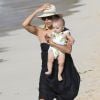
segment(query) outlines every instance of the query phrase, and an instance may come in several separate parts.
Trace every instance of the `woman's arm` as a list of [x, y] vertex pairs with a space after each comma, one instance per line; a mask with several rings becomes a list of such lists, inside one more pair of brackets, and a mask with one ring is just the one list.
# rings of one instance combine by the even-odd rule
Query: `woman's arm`
[[68, 41], [66, 45], [59, 45], [55, 43], [51, 40], [49, 40], [49, 44], [54, 47], [58, 49], [62, 52], [70, 54], [72, 50], [72, 43], [71, 45]]
[[35, 35], [37, 35], [38, 31], [40, 28], [38, 26], [32, 25], [31, 24], [32, 20], [37, 14], [37, 13], [41, 12], [47, 8], [50, 4], [48, 3], [46, 3], [44, 4], [37, 9], [30, 15], [26, 18], [22, 24], [23, 27], [28, 31]]
[[55, 43], [47, 36], [45, 37], [47, 41], [51, 46], [56, 48], [60, 50], [62, 52], [70, 54], [72, 50], [72, 43], [70, 43], [69, 39], [66, 45], [59, 45]]

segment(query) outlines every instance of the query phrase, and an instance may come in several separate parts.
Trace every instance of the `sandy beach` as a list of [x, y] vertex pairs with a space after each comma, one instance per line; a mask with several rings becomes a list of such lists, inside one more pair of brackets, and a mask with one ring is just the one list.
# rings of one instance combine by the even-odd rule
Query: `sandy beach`
[[[1, 36], [0, 39], [0, 100], [38, 100], [38, 86], [39, 78], [41, 67], [41, 56], [40, 45], [37, 38], [22, 28], [22, 29], [4, 32], [5, 36]], [[80, 90], [78, 95], [75, 100], [99, 100], [100, 96], [99, 94], [100, 92], [100, 66], [99, 68], [100, 62], [100, 39], [99, 41], [100, 35], [100, 5], [100, 1], [98, 0], [82, 0], [75, 5], [81, 5], [77, 7], [69, 10], [76, 13], [72, 14], [69, 16], [64, 17], [65, 21], [66, 21], [66, 25], [70, 30], [75, 39], [75, 43], [73, 47], [72, 56], [75, 64], [80, 74], [81, 78]]]

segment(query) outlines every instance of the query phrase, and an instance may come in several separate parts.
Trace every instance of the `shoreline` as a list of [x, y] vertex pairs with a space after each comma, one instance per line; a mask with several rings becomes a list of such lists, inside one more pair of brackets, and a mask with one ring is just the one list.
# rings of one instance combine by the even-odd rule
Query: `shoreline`
[[[30, 0], [32, 1], [28, 0], [30, 1], [24, 0], [25, 1], [21, 0], [19, 1], [21, 2], [17, 1], [13, 0], [14, 1], [10, 0], [8, 1], [0, 2], [1, 8], [0, 14], [3, 16], [0, 16], [0, 22], [3, 24], [0, 24], [0, 37], [2, 34], [2, 32], [6, 32], [18, 29], [21, 29], [22, 27], [20, 23], [22, 23], [25, 18], [32, 13], [35, 9], [36, 8], [41, 4], [45, 3], [48, 1], [46, 0], [39, 1], [35, 0], [34, 1]], [[62, 0], [57, 0], [55, 1], [51, 0], [49, 1], [48, 2], [55, 4], [57, 9], [57, 12], [63, 14], [64, 16], [68, 16], [73, 14], [77, 12], [76, 10], [74, 11], [70, 11], [70, 9], [80, 7], [78, 6], [82, 6], [78, 4], [79, 2], [79, 0], [63, 0], [63, 3]], [[39, 26], [41, 24], [37, 22], [39, 21], [35, 20], [34, 21], [36, 25], [38, 23]], [[4, 13], [5, 12], [7, 13]]]

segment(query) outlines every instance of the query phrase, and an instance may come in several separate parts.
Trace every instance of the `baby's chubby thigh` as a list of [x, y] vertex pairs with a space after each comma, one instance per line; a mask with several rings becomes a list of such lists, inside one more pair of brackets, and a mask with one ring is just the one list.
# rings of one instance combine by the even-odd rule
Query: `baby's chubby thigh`
[[55, 57], [51, 46], [48, 51], [48, 61], [54, 62], [52, 61], [56, 58]]
[[65, 61], [65, 53], [64, 53], [60, 51], [59, 50], [58, 62], [59, 64], [63, 65]]
[[56, 59], [58, 57], [59, 53], [57, 49], [53, 47], [50, 47], [48, 51], [49, 52], [51, 52], [51, 55], [55, 57], [53, 58]]

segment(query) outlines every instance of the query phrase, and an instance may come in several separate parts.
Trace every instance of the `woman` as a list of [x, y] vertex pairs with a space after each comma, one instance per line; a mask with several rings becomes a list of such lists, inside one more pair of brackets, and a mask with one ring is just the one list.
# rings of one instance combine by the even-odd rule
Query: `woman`
[[[52, 32], [52, 23], [53, 19], [57, 19], [61, 17], [60, 16], [59, 14], [56, 14], [56, 11], [55, 6], [50, 6], [52, 5], [47, 3], [45, 4], [44, 4], [35, 10], [32, 14], [28, 16], [22, 24], [24, 28], [28, 31], [32, 33], [32, 34], [37, 36], [40, 42], [41, 49], [42, 53], [41, 52], [42, 60], [42, 68], [40, 76], [39, 89], [39, 100], [53, 100], [53, 98], [56, 98], [58, 100], [73, 100], [76, 96], [78, 92], [79, 87], [80, 79], [79, 75], [74, 66], [70, 53], [71, 53], [73, 41], [70, 41], [66, 44], [68, 45], [61, 46], [54, 43], [47, 37], [47, 33], [48, 34]], [[52, 75], [49, 76], [45, 75], [45, 73], [47, 70], [47, 65], [48, 51], [49, 45], [50, 45], [56, 48], [65, 53], [66, 53], [64, 68], [65, 68], [63, 74], [62, 72], [63, 80], [64, 81], [59, 82], [57, 79], [57, 74], [58, 70], [57, 68], [58, 64], [57, 60], [54, 61], [53, 66], [53, 70]], [[43, 28], [37, 27], [39, 26], [33, 25], [31, 23], [32, 19], [36, 17], [35, 16], [40, 12], [44, 13], [38, 17], [42, 19], [44, 21], [45, 27]], [[67, 60], [67, 64], [66, 62]]]

